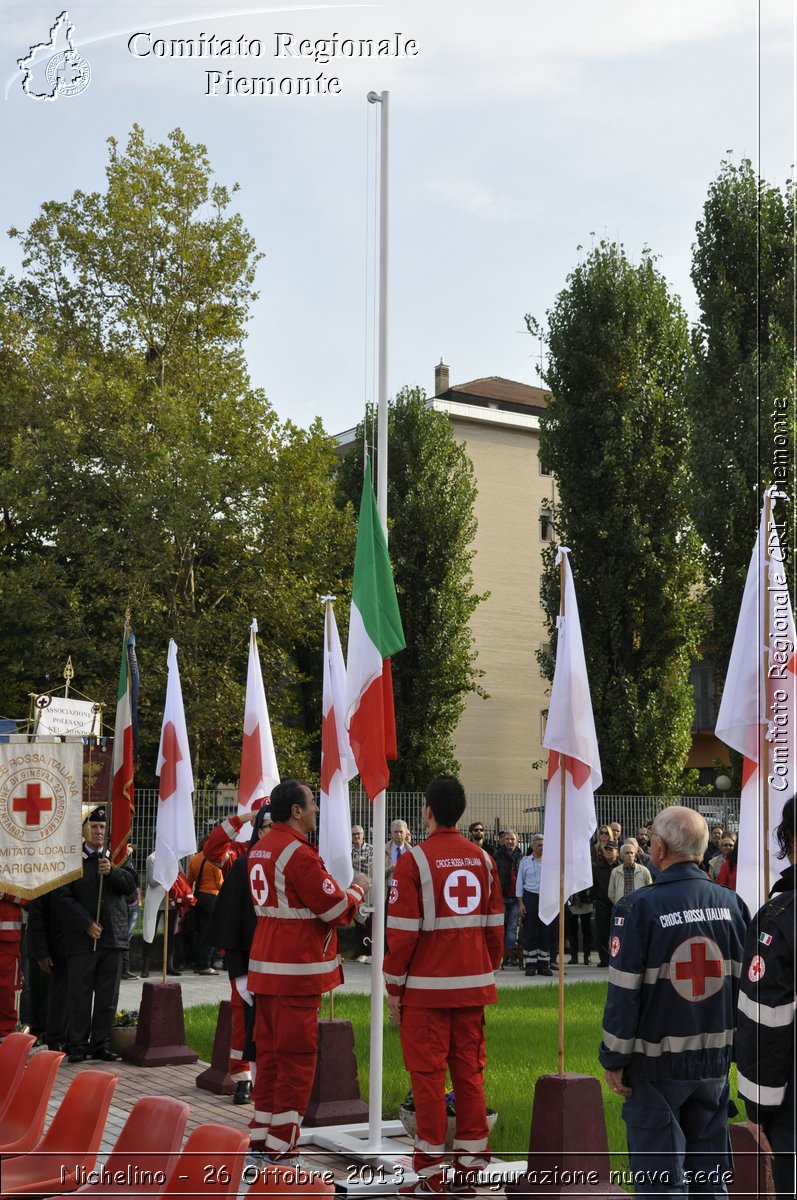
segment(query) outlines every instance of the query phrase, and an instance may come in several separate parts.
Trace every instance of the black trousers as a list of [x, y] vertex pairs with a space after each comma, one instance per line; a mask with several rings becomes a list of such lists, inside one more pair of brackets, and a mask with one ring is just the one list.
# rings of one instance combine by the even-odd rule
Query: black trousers
[[566, 932], [569, 945], [569, 950], [571, 958], [578, 958], [578, 952], [579, 924], [581, 928], [583, 943], [583, 953], [585, 957], [589, 957], [591, 952], [591, 926], [592, 914], [588, 912], [576, 915], [566, 908]]
[[597, 948], [601, 965], [606, 966], [609, 962], [609, 941], [611, 921], [612, 904], [596, 902], [594, 906]]
[[122, 967], [122, 949], [103, 949], [98, 946], [97, 951], [72, 954], [67, 961], [68, 987], [68, 1032], [67, 1049], [70, 1054], [79, 1053], [94, 1054], [109, 1048], [111, 1029], [117, 1006]]

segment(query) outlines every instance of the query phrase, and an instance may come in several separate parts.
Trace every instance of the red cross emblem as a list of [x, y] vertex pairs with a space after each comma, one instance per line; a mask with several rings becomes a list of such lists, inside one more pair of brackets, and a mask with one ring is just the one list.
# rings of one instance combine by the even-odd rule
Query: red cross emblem
[[30, 828], [40, 828], [42, 813], [50, 813], [53, 809], [53, 796], [42, 796], [40, 784], [28, 783], [24, 796], [17, 796], [12, 799], [11, 805], [13, 813], [24, 813], [24, 824]]
[[721, 990], [724, 982], [724, 963], [723, 956], [716, 942], [709, 938], [698, 936], [687, 940], [678, 947], [671, 958], [669, 976], [671, 982], [680, 996], [690, 1001], [698, 1001], [709, 997]]
[[761, 956], [755, 955], [751, 961], [748, 970], [748, 977], [750, 981], [754, 983], [758, 981], [764, 976], [766, 968], [764, 961]]
[[477, 906], [481, 897], [481, 888], [478, 880], [472, 872], [465, 870], [454, 872], [447, 880], [444, 887], [445, 899], [452, 910], [458, 914], [467, 914], [473, 911]]
[[268, 884], [264, 869], [261, 863], [256, 862], [252, 867], [250, 871], [250, 888], [252, 896], [256, 905], [263, 906], [268, 896]]

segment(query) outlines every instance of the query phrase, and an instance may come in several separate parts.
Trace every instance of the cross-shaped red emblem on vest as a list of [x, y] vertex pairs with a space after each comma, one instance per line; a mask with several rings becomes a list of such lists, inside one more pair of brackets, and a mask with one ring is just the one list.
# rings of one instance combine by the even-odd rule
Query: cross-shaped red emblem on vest
[[722, 975], [722, 963], [719, 959], [707, 959], [706, 945], [702, 942], [694, 942], [690, 949], [690, 960], [685, 962], [676, 962], [675, 967], [676, 979], [692, 979], [692, 997], [704, 996], [705, 992], [705, 980], [710, 977], [717, 978]]
[[478, 890], [474, 886], [469, 884], [466, 876], [460, 874], [457, 878], [456, 886], [450, 886], [448, 890], [449, 896], [453, 897], [461, 908], [467, 907], [469, 898], [478, 896]]
[[40, 827], [42, 813], [52, 811], [53, 805], [53, 796], [41, 796], [41, 785], [28, 783], [25, 796], [19, 796], [12, 799], [12, 811], [16, 813], [24, 813], [25, 825], [29, 827]]

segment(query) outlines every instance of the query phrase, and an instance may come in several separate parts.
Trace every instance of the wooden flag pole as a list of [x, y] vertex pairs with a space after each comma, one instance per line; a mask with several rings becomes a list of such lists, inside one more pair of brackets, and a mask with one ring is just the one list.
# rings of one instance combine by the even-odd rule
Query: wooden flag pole
[[[564, 1076], [564, 951], [565, 929], [564, 911], [565, 899], [565, 823], [566, 785], [566, 755], [560, 754], [559, 760], [560, 782], [560, 873], [558, 951], [558, 1043], [557, 1056], [558, 1072], [560, 1076]], [[566, 559], [562, 552], [560, 566], [560, 617], [565, 618], [565, 581]]]
[[764, 504], [764, 521], [763, 525], [764, 541], [762, 548], [762, 581], [761, 585], [762, 597], [762, 656], [761, 665], [762, 679], [760, 693], [764, 699], [763, 721], [760, 728], [759, 771], [761, 794], [761, 817], [763, 829], [763, 872], [764, 896], [768, 897], [770, 888], [770, 875], [769, 810], [770, 806], [768, 769], [769, 761], [769, 743], [767, 738], [768, 724], [766, 711], [769, 652], [771, 642], [770, 615], [770, 581], [769, 576], [770, 558], [769, 535], [772, 513], [772, 503], [769, 489], [766, 490]]

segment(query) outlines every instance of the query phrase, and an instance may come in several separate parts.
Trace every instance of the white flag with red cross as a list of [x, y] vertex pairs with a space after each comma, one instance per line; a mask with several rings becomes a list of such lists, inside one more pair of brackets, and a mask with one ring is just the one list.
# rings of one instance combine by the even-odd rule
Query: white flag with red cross
[[352, 854], [351, 813], [349, 797], [349, 781], [358, 773], [345, 724], [346, 702], [346, 670], [331, 597], [327, 597], [325, 615], [322, 720], [322, 730], [319, 831], [319, 851], [328, 871], [345, 890], [353, 879]]
[[543, 746], [550, 750], [548, 782], [546, 794], [539, 914], [544, 924], [550, 924], [560, 912], [560, 838], [563, 771], [565, 779], [564, 897], [592, 887], [590, 839], [597, 825], [593, 793], [603, 782], [575, 591], [567, 547], [559, 547], [556, 565], [564, 564], [564, 614], [557, 618], [556, 662]]
[[[280, 781], [257, 644], [257, 621], [253, 620], [251, 624], [238, 800], [238, 816], [245, 816], [254, 805], [269, 798], [273, 789]], [[249, 841], [252, 826], [245, 824], [236, 839]]]
[[177, 877], [180, 859], [197, 851], [192, 798], [194, 786], [178, 664], [176, 643], [170, 639], [167, 660], [167, 686], [156, 774], [159, 778], [159, 797], [156, 822], [155, 845], [152, 877], [168, 891]]
[[[716, 736], [743, 756], [742, 787], [739, 827], [736, 890], [753, 912], [760, 907], [785, 863], [777, 860], [778, 846], [773, 833], [781, 819], [784, 803], [794, 793], [797, 776], [795, 747], [797, 743], [795, 628], [779, 531], [782, 527], [775, 519], [775, 501], [783, 495], [773, 488], [768, 490], [769, 520], [765, 501], [745, 584], [741, 608], [716, 725]], [[763, 787], [766, 778], [769, 800], [769, 829], [763, 827]], [[764, 878], [764, 842], [769, 848], [769, 881]], [[765, 736], [764, 773], [761, 769], [762, 731]]]

